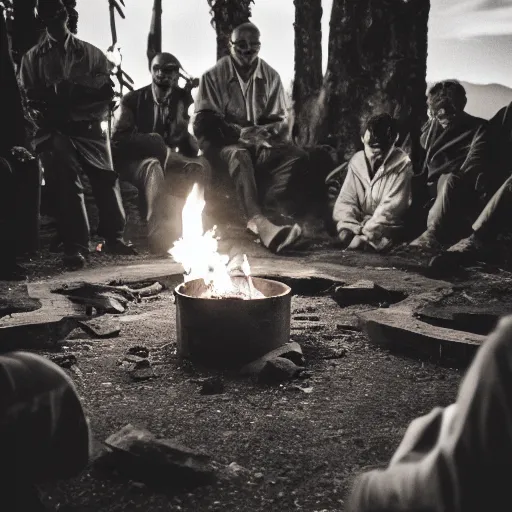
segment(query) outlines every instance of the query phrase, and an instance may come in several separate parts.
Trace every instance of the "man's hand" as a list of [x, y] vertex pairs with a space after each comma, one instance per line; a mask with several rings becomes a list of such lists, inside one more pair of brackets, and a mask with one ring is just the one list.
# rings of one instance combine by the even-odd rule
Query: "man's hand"
[[11, 154], [20, 162], [24, 163], [26, 162], [35, 160], [35, 158], [26, 148], [19, 146], [14, 146], [11, 150]]

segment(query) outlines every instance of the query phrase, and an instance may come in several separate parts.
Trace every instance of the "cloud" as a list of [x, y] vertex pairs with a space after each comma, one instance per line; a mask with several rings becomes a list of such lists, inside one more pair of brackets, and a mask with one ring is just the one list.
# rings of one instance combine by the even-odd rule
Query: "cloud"
[[512, 7], [509, 0], [463, 0], [455, 3], [451, 0], [434, 0], [432, 4], [430, 23], [430, 37], [437, 39], [465, 39], [491, 36], [512, 35]]

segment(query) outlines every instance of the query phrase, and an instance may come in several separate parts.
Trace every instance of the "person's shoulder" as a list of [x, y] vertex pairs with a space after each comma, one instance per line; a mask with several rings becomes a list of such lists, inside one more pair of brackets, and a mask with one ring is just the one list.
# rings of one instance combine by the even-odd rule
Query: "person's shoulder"
[[106, 57], [105, 52], [99, 48], [92, 44], [84, 40], [80, 39], [73, 35], [71, 35], [74, 44], [78, 46], [81, 46], [90, 52], [94, 54], [101, 54]]
[[355, 153], [350, 159], [348, 163], [349, 163], [349, 169], [352, 167], [359, 167], [362, 165], [366, 165], [365, 155], [364, 150], [360, 150]]
[[25, 53], [22, 57], [23, 60], [28, 61], [33, 60], [43, 54], [47, 50], [48, 46], [48, 41], [46, 36], [43, 36], [37, 43], [28, 50]]
[[218, 60], [216, 64], [208, 69], [203, 73], [203, 77], [206, 76], [213, 76], [227, 73], [231, 69], [231, 65], [230, 56], [225, 56]]
[[489, 123], [489, 121], [480, 117], [471, 115], [472, 114], [466, 113], [466, 123], [477, 128], [482, 127], [486, 127]]
[[269, 64], [264, 60], [260, 58], [260, 62], [259, 63], [262, 73], [266, 74], [271, 77], [280, 79], [280, 74]]
[[130, 91], [123, 95], [122, 100], [124, 104], [130, 105], [137, 101], [140, 98], [151, 92], [151, 85], [147, 85], [132, 91]]

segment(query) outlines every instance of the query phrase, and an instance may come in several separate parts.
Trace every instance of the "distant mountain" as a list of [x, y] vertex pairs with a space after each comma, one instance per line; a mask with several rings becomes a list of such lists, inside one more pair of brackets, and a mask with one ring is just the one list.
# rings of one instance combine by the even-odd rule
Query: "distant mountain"
[[[466, 90], [468, 101], [466, 111], [471, 114], [486, 119], [490, 119], [498, 110], [512, 102], [512, 89], [502, 85], [496, 84], [476, 84], [460, 81]], [[429, 83], [428, 88], [434, 85]]]

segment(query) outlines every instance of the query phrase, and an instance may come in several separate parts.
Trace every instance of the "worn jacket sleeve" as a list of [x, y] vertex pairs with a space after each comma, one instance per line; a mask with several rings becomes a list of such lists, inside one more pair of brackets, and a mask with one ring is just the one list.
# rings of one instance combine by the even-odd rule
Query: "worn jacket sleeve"
[[333, 219], [336, 224], [338, 234], [343, 229], [349, 230], [356, 235], [361, 234], [361, 224], [363, 217], [360, 202], [358, 196], [356, 184], [356, 178], [349, 164], [348, 172], [334, 207], [333, 214]]
[[386, 178], [385, 191], [381, 201], [370, 219], [366, 222], [362, 231], [365, 236], [371, 241], [376, 241], [384, 236], [389, 236], [393, 230], [403, 224], [403, 217], [411, 202], [412, 164], [409, 160], [401, 171], [397, 172]]
[[258, 122], [259, 125], [264, 125], [267, 129], [272, 131], [277, 134], [282, 134], [286, 131], [288, 123], [288, 111], [285, 93], [280, 77], [277, 75], [274, 79], [271, 85], [265, 110]]
[[196, 97], [195, 106], [195, 112], [197, 113], [203, 111], [212, 111], [222, 115], [224, 114], [222, 107], [220, 94], [212, 77], [209, 73], [205, 73], [201, 78]]

